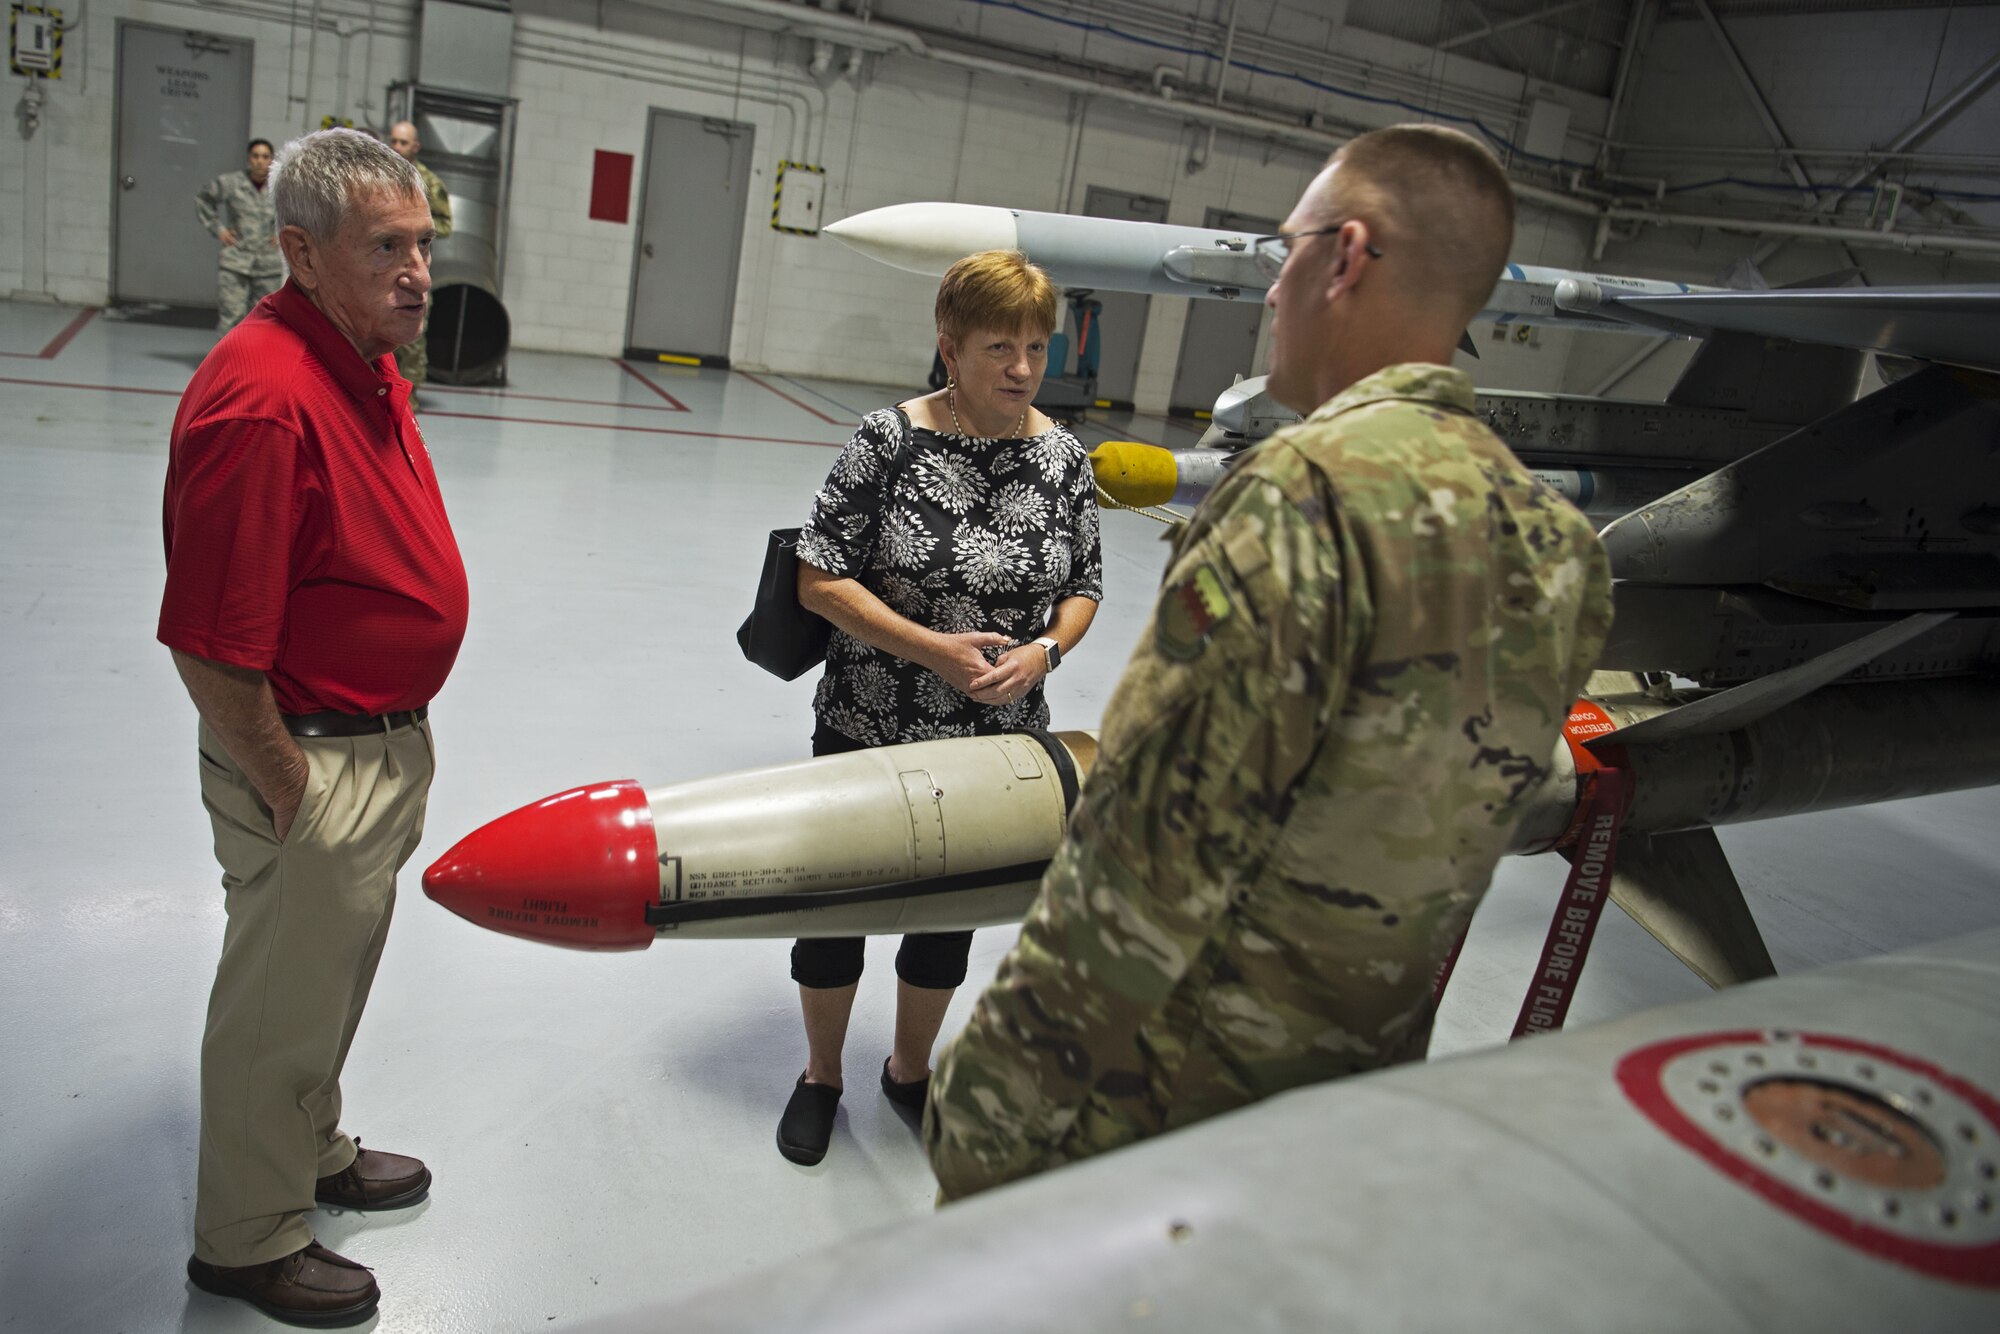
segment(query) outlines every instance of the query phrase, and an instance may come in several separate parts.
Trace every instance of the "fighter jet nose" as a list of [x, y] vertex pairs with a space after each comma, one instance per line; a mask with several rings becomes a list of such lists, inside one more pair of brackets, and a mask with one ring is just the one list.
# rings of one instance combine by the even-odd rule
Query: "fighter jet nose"
[[643, 949], [652, 942], [656, 929], [645, 920], [645, 908], [658, 897], [660, 880], [651, 809], [644, 790], [633, 780], [620, 780], [570, 789], [521, 808], [488, 823], [461, 840], [424, 872], [423, 886], [428, 897], [467, 920], [488, 929], [550, 944], [595, 951]]

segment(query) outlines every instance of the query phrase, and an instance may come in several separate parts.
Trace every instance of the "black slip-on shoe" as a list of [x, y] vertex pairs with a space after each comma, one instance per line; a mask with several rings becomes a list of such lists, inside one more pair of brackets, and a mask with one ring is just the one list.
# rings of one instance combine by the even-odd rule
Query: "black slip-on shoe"
[[803, 1073], [796, 1084], [780, 1122], [776, 1137], [777, 1146], [782, 1156], [795, 1163], [806, 1166], [817, 1165], [824, 1157], [830, 1143], [835, 1114], [842, 1092], [840, 1088], [807, 1082]]
[[921, 1114], [928, 1095], [930, 1078], [928, 1074], [918, 1081], [902, 1082], [894, 1081], [889, 1072], [890, 1058], [885, 1058], [880, 1080], [883, 1093], [895, 1104]]

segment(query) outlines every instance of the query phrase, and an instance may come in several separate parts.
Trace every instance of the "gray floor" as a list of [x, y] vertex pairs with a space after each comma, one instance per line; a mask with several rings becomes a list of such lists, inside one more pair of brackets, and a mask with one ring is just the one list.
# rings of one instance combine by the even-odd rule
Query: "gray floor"
[[[14, 761], [0, 778], [0, 1015], [0, 1329], [30, 1331], [236, 1330], [268, 1326], [255, 1312], [190, 1290], [183, 1279], [193, 1187], [197, 1040], [223, 918], [192, 756], [193, 712], [153, 634], [161, 582], [160, 489], [175, 398], [212, 335], [0, 304], [0, 660]], [[412, 874], [346, 1081], [349, 1127], [374, 1145], [426, 1157], [438, 1179], [428, 1203], [403, 1213], [316, 1215], [321, 1240], [377, 1268], [386, 1296], [374, 1327], [386, 1331], [540, 1331], [697, 1289], [929, 1208], [932, 1190], [914, 1137], [871, 1084], [889, 1038], [892, 940], [875, 942], [849, 1045], [849, 1093], [827, 1162], [801, 1170], [773, 1150], [774, 1121], [804, 1056], [783, 942], [685, 943], [614, 957], [564, 953], [481, 932], [425, 901]], [[740, 661], [730, 636], [747, 608], [766, 528], [796, 521], [856, 414], [895, 396], [880, 388], [521, 353], [506, 392], [426, 390], [424, 424], [472, 579], [472, 629], [435, 714], [441, 765], [415, 873], [477, 823], [583, 781], [630, 776], [650, 785], [804, 754], [811, 682], [782, 685]], [[1723, 831], [1781, 970], [1795, 970], [2000, 923], [2000, 788]], [[1478, 919], [1440, 1018], [1437, 1051], [1450, 1054], [1505, 1039], [1561, 876], [1545, 858], [1508, 861]], [[1131, 515], [1106, 516], [1107, 603], [1092, 636], [1051, 683], [1057, 726], [1093, 726], [1138, 628], [1162, 558], [1155, 525]], [[1616, 912], [1606, 919], [1571, 1016], [1574, 1026], [1701, 992], [1700, 985]], [[1085, 430], [1185, 444], [1188, 431], [1144, 416]], [[989, 977], [1012, 933], [993, 929], [974, 942], [973, 983]], [[963, 1022], [969, 986], [945, 1026]]]

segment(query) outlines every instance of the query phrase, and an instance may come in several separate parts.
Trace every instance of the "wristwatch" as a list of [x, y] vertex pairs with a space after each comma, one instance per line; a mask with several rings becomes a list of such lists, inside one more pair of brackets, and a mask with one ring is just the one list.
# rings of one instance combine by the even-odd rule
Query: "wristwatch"
[[1040, 637], [1033, 641], [1044, 649], [1046, 660], [1046, 672], [1052, 672], [1059, 666], [1062, 659], [1062, 651], [1058, 642], [1053, 637]]

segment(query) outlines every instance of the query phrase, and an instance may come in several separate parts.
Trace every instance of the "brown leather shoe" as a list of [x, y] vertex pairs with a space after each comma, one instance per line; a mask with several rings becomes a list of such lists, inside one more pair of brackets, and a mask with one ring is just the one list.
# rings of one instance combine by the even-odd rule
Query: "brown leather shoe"
[[412, 1205], [424, 1198], [431, 1183], [431, 1175], [423, 1163], [416, 1158], [361, 1148], [357, 1139], [357, 1156], [351, 1165], [342, 1171], [316, 1180], [315, 1199], [320, 1203], [360, 1210], [384, 1210]]
[[324, 1248], [315, 1241], [295, 1253], [266, 1263], [241, 1267], [216, 1267], [191, 1256], [186, 1267], [189, 1278], [200, 1289], [219, 1296], [244, 1300], [272, 1318], [297, 1326], [328, 1327], [357, 1323], [375, 1312], [381, 1293], [368, 1268]]

